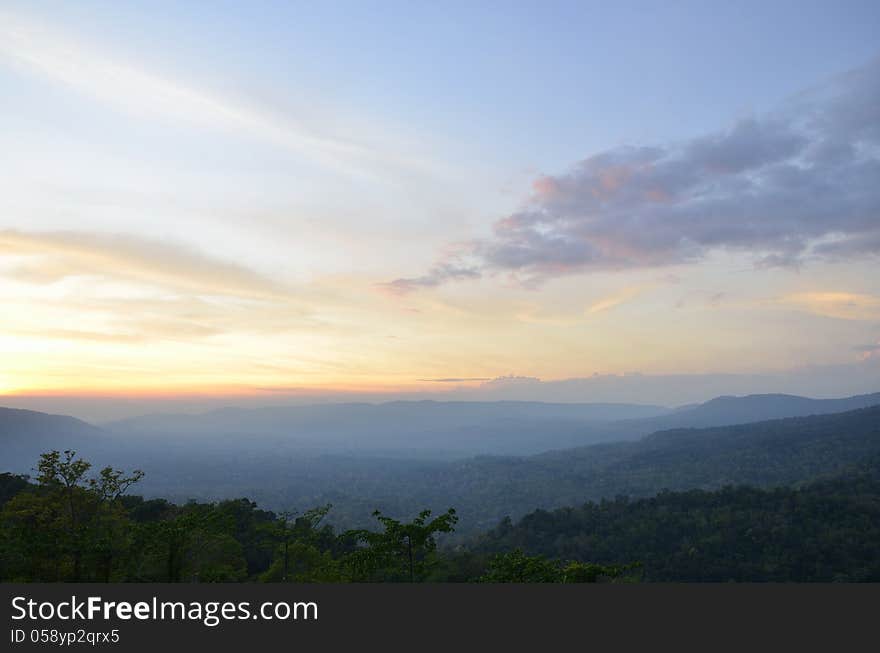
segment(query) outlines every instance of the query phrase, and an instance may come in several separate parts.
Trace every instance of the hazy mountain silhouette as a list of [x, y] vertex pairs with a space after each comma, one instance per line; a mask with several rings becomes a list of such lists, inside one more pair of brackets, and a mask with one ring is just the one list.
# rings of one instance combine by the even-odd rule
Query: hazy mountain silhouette
[[752, 422], [767, 419], [833, 413], [880, 403], [880, 393], [837, 399], [816, 399], [787, 395], [753, 395], [742, 397], [718, 397], [702, 404], [675, 409], [639, 404], [576, 404], [508, 401], [478, 402], [397, 401], [380, 404], [359, 403], [323, 404], [246, 409], [231, 407], [200, 414], [147, 415], [104, 424], [102, 429], [69, 417], [15, 409], [1, 409], [0, 420], [4, 469], [20, 469], [23, 462], [31, 466], [37, 455], [48, 448], [73, 448], [92, 455], [105, 454], [115, 461], [127, 461], [129, 454], [157, 462], [172, 455], [190, 459], [209, 452], [220, 459], [272, 455], [366, 454], [400, 458], [443, 459], [464, 458], [475, 455], [526, 455], [605, 442], [636, 440], [652, 432], [674, 428], [708, 427]]
[[704, 403], [681, 408], [669, 415], [656, 418], [653, 423], [674, 426], [717, 426], [802, 416], [827, 414], [859, 409], [880, 404], [880, 392], [837, 399], [817, 399], [785, 394], [758, 394], [739, 397], [733, 396], [719, 396]]
[[678, 407], [666, 414], [638, 419], [625, 419], [606, 425], [604, 441], [634, 440], [657, 431], [680, 428], [702, 428], [742, 424], [766, 420], [836, 413], [868, 407], [880, 404], [880, 392], [843, 398], [817, 399], [785, 394], [760, 394], [741, 396], [720, 396], [703, 403]]
[[254, 409], [226, 408], [196, 415], [150, 415], [107, 423], [103, 427], [122, 436], [176, 436], [217, 438], [230, 445], [237, 439], [246, 438], [252, 444], [271, 441], [278, 447], [295, 446], [334, 452], [379, 451], [386, 454], [457, 457], [483, 453], [524, 454], [599, 441], [605, 437], [604, 425], [617, 420], [653, 417], [669, 413], [666, 407], [632, 404], [559, 404], [535, 402], [475, 402], [398, 401], [379, 404], [350, 403], [258, 408]]
[[365, 403], [331, 403], [293, 406], [275, 406], [259, 408], [223, 408], [200, 414], [158, 414], [135, 417], [106, 423], [104, 427], [112, 431], [145, 432], [172, 431], [176, 430], [211, 431], [247, 428], [269, 433], [295, 426], [321, 426], [331, 421], [340, 425], [363, 425], [368, 420], [441, 420], [445, 424], [466, 424], [491, 419], [506, 418], [567, 419], [589, 421], [610, 421], [651, 417], [668, 413], [670, 409], [662, 406], [634, 404], [594, 403], [556, 403], [509, 401], [487, 402], [442, 402], [427, 400], [423, 401], [396, 401], [377, 404]]
[[718, 397], [704, 403], [674, 409], [640, 404], [579, 404], [505, 401], [497, 402], [476, 402], [398, 401], [379, 404], [359, 403], [324, 404], [246, 409], [231, 407], [200, 414], [164, 414], [148, 415], [107, 423], [103, 428], [122, 435], [239, 436], [271, 436], [302, 444], [332, 448], [375, 449], [473, 454], [478, 453], [520, 454], [606, 441], [637, 438], [660, 429], [719, 426], [790, 417], [835, 413], [880, 404], [880, 393], [837, 399], [817, 399], [779, 394]]
[[28, 410], [4, 408], [0, 407], [0, 471], [10, 470], [20, 472], [28, 472], [35, 463], [39, 454], [47, 450], [71, 448], [96, 453], [105, 449], [107, 434], [100, 429], [85, 422], [69, 416], [49, 414]]

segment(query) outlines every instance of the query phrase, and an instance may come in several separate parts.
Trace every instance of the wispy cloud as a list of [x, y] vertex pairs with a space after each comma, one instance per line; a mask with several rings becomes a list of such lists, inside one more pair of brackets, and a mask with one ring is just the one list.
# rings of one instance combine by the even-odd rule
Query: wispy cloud
[[585, 312], [589, 315], [593, 315], [606, 312], [620, 305], [630, 301], [640, 294], [645, 289], [641, 287], [629, 287], [596, 302], [589, 306]]
[[873, 320], [880, 319], [880, 297], [868, 294], [837, 291], [810, 291], [789, 294], [777, 300], [776, 303], [788, 307], [806, 311], [818, 315], [840, 319], [855, 320]]
[[42, 339], [117, 344], [140, 344], [157, 340], [185, 340], [198, 339], [223, 333], [223, 330], [204, 324], [200, 324], [189, 321], [155, 320], [133, 321], [119, 324], [120, 330], [108, 330], [102, 331], [79, 329], [67, 329], [45, 328], [26, 330], [4, 330], [11, 335], [30, 337], [38, 337]]
[[213, 257], [175, 243], [136, 237], [85, 232], [28, 232], [5, 230], [0, 231], [0, 280], [32, 287], [38, 296], [52, 297], [52, 301], [34, 312], [31, 291], [18, 291], [3, 298], [8, 310], [0, 321], [3, 332], [12, 336], [100, 344], [134, 344], [153, 341], [195, 341], [225, 334], [272, 334], [326, 331], [331, 328], [314, 314], [311, 291], [285, 285], [238, 264]]
[[[583, 271], [606, 271], [697, 262], [718, 249], [751, 253], [758, 266], [799, 265], [812, 259], [832, 260], [880, 253], [880, 59], [793, 98], [773, 115], [743, 119], [728, 128], [675, 144], [615, 148], [586, 158], [564, 174], [539, 177], [522, 209], [495, 222], [491, 238], [471, 241], [468, 247], [438, 261], [425, 276], [398, 279], [389, 284], [402, 292], [500, 271], [534, 284], [551, 277]], [[447, 274], [461, 269], [464, 258], [478, 263], [466, 266], [467, 274]]]
[[417, 379], [421, 382], [444, 383], [459, 383], [468, 382], [491, 381], [493, 377], [462, 377], [460, 378], [437, 378]]
[[859, 356], [860, 360], [865, 361], [876, 358], [880, 358], [880, 341], [876, 342], [877, 343], [855, 346], [855, 351], [859, 352]]
[[275, 298], [289, 296], [289, 291], [280, 284], [240, 265], [208, 256], [189, 248], [174, 243], [125, 235], [110, 235], [86, 232], [57, 231], [53, 232], [27, 232], [16, 230], [1, 230], [0, 235], [0, 256], [15, 256], [22, 260], [6, 272], [5, 276], [35, 283], [49, 283], [73, 276], [97, 276], [135, 281], [169, 287], [190, 292], [258, 298]]
[[64, 33], [34, 23], [8, 11], [0, 11], [0, 61], [13, 62], [26, 71], [51, 79], [134, 116], [174, 121], [190, 126], [239, 132], [297, 153], [314, 162], [350, 174], [374, 176], [376, 166], [422, 167], [429, 165], [424, 161], [319, 133], [291, 116], [280, 116], [194, 87], [172, 78], [123, 61], [106, 52], [100, 52], [77, 42]]
[[442, 262], [433, 266], [426, 274], [410, 278], [401, 278], [385, 283], [378, 284], [379, 289], [394, 295], [403, 295], [417, 289], [434, 287], [448, 281], [480, 278], [481, 274], [477, 268]]

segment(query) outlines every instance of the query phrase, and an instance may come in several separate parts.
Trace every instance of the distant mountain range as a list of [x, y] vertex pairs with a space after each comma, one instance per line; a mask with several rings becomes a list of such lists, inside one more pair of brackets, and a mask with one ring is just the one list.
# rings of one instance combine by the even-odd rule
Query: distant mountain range
[[[718, 488], [726, 484], [793, 485], [840, 472], [871, 455], [880, 455], [880, 393], [842, 399], [819, 400], [783, 395], [723, 397], [677, 410], [641, 406], [548, 404], [521, 402], [474, 403], [398, 402], [377, 405], [349, 404], [248, 411], [231, 409], [193, 416], [149, 416], [98, 428], [72, 418], [20, 410], [0, 409], [0, 471], [29, 472], [43, 450], [73, 448], [97, 465], [144, 469], [147, 475], [139, 491], [179, 500], [247, 496], [272, 509], [303, 509], [327, 502], [335, 504], [330, 519], [342, 525], [365, 524], [376, 507], [402, 516], [427, 507], [442, 511], [453, 505], [460, 511], [462, 531], [494, 526], [500, 517], [618, 495], [649, 496], [662, 489]], [[631, 415], [640, 411], [646, 417], [608, 420], [609, 415]], [[768, 416], [787, 418], [756, 422], [750, 420]]]
[[701, 404], [674, 409], [640, 404], [559, 404], [535, 402], [390, 402], [382, 404], [351, 403], [247, 409], [227, 408], [196, 415], [148, 415], [94, 426], [73, 418], [17, 409], [0, 408], [0, 444], [3, 454], [0, 468], [19, 471], [30, 468], [38, 455], [48, 448], [75, 448], [86, 454], [124, 461], [129, 451], [150, 460], [172, 451], [177, 455], [192, 456], [205, 454], [254, 456], [264, 452], [280, 455], [367, 454], [398, 458], [453, 459], [479, 455], [526, 455], [605, 442], [634, 440], [656, 431], [677, 428], [721, 426], [779, 418], [834, 413], [880, 404], [880, 393], [837, 399], [816, 399], [787, 395], [751, 395], [743, 397], [719, 397]]
[[453, 458], [484, 453], [527, 454], [554, 448], [575, 446], [604, 439], [604, 425], [626, 419], [646, 419], [670, 413], [665, 407], [633, 404], [559, 404], [535, 402], [475, 402], [398, 401], [379, 404], [346, 403], [249, 409], [225, 408], [198, 415], [150, 415], [104, 424], [106, 430], [125, 436], [184, 436], [196, 438], [211, 437], [229, 443], [245, 437], [251, 444], [260, 439], [284, 450], [293, 447], [314, 452], [359, 453], [368, 452], [399, 457]]
[[247, 409], [227, 408], [196, 415], [149, 415], [103, 424], [104, 429], [123, 435], [251, 436], [280, 436], [293, 442], [329, 448], [378, 449], [460, 454], [523, 454], [598, 442], [637, 438], [649, 433], [670, 428], [719, 426], [773, 419], [841, 412], [880, 404], [880, 393], [836, 399], [817, 399], [780, 394], [717, 397], [704, 403], [673, 409], [651, 405], [627, 404], [575, 404], [507, 401], [479, 402], [396, 401], [380, 404], [350, 403]]

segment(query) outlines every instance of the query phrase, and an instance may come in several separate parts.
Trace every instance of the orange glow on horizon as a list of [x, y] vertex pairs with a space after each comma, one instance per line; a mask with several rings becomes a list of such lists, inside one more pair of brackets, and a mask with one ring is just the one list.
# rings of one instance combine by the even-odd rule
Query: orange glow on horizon
[[464, 381], [453, 383], [426, 381], [410, 384], [335, 384], [300, 386], [263, 386], [259, 387], [239, 385], [191, 386], [181, 386], [177, 388], [139, 388], [135, 387], [53, 388], [25, 388], [8, 391], [0, 390], [0, 397], [33, 398], [115, 398], [148, 399], [225, 398], [248, 398], [263, 397], [339, 395], [376, 394], [403, 394], [424, 392], [429, 389], [433, 392], [448, 391], [460, 386], [477, 387], [482, 382]]

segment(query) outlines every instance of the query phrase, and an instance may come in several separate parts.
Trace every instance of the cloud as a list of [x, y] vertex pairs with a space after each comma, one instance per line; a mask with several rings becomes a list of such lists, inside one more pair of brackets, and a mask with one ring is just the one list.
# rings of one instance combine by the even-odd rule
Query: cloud
[[[531, 196], [519, 211], [495, 221], [492, 237], [473, 241], [435, 265], [425, 276], [392, 281], [403, 292], [487, 273], [507, 273], [531, 284], [556, 276], [578, 272], [618, 270], [699, 262], [716, 249], [751, 253], [759, 266], [800, 265], [812, 259], [830, 260], [880, 254], [880, 59], [792, 98], [774, 115], [742, 119], [728, 128], [676, 144], [620, 147], [593, 154], [563, 174], [543, 176], [534, 182]], [[465, 256], [478, 262], [467, 267], [467, 274], [445, 274], [445, 270], [456, 270]]]
[[712, 295], [708, 300], [708, 304], [713, 307], [717, 307], [727, 298], [727, 293], [723, 292], [719, 292]]
[[584, 403], [625, 402], [644, 404], [678, 405], [706, 401], [719, 395], [743, 395], [759, 393], [788, 393], [819, 397], [835, 397], [874, 392], [880, 387], [880, 354], [871, 358], [835, 365], [808, 366], [785, 371], [769, 371], [746, 374], [705, 373], [701, 374], [595, 374], [590, 377], [550, 380], [529, 379], [517, 384], [515, 378], [506, 383], [503, 376], [499, 381], [482, 384], [475, 388], [459, 388], [445, 396], [461, 399], [566, 402]]
[[860, 360], [865, 361], [876, 358], [880, 358], [880, 341], [873, 344], [860, 345], [853, 348], [855, 351], [859, 352], [859, 356]]
[[301, 386], [258, 386], [251, 389], [260, 392], [285, 394], [292, 393], [297, 393], [305, 391], [314, 390], [309, 388]]
[[79, 329], [63, 329], [45, 328], [37, 330], [6, 330], [5, 333], [27, 337], [38, 337], [43, 339], [122, 344], [135, 344], [158, 340], [188, 340], [194, 338], [202, 338], [224, 333], [219, 329], [206, 325], [187, 323], [180, 323], [169, 320], [154, 320], [146, 322], [120, 322], [121, 331], [91, 331]]
[[446, 383], [474, 382], [476, 381], [491, 381], [492, 377], [464, 377], [462, 378], [445, 378], [423, 379], [417, 379], [421, 382]]
[[[227, 334], [277, 335], [282, 333], [339, 331], [354, 328], [338, 323], [332, 324], [314, 314], [315, 290], [282, 284], [239, 264], [210, 256], [176, 243], [138, 237], [86, 232], [28, 232], [0, 229], [0, 280], [31, 284], [31, 289], [19, 289], [3, 298], [6, 310], [0, 321], [1, 331], [20, 337], [111, 344], [134, 344], [156, 341], [194, 341]], [[33, 308], [33, 295], [53, 298]]]
[[792, 293], [776, 300], [778, 304], [803, 310], [818, 315], [840, 319], [855, 320], [873, 320], [880, 319], [880, 297], [868, 294], [836, 291], [813, 291], [809, 292]]
[[411, 278], [401, 278], [385, 283], [378, 284], [379, 288], [391, 294], [400, 295], [405, 294], [417, 289], [437, 286], [447, 281], [479, 278], [481, 274], [478, 269], [471, 267], [464, 267], [448, 263], [441, 262], [433, 266], [426, 274]]
[[13, 256], [24, 261], [12, 266], [3, 276], [33, 283], [52, 283], [73, 276], [99, 276], [143, 282], [190, 292], [266, 299], [284, 297], [290, 292], [281, 285], [237, 264], [213, 258], [174, 243], [125, 235], [110, 235], [87, 232], [58, 231], [52, 232], [27, 232], [9, 229], [0, 231], [0, 257]]
[[373, 176], [377, 166], [389, 166], [397, 169], [429, 166], [427, 162], [325, 135], [289, 116], [281, 117], [252, 106], [213, 94], [122, 61], [110, 53], [94, 51], [61, 34], [6, 11], [0, 11], [0, 58], [15, 63], [19, 68], [53, 80], [136, 117], [174, 121], [184, 125], [242, 133], [296, 153], [318, 164], [349, 174]]
[[480, 385], [480, 388], [484, 390], [492, 390], [516, 387], [531, 386], [542, 383], [541, 379], [537, 377], [519, 376], [511, 374], [511, 375], [500, 376], [490, 380]]
[[606, 312], [614, 308], [631, 300], [641, 293], [643, 289], [639, 287], [626, 288], [615, 294], [600, 300], [592, 304], [586, 311], [587, 314], [592, 315]]

